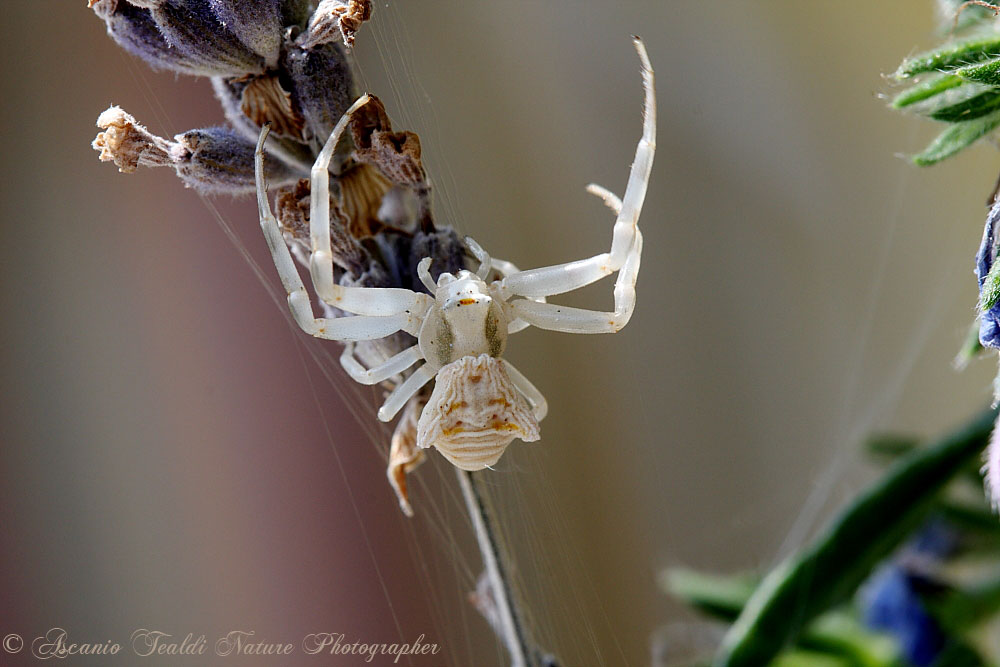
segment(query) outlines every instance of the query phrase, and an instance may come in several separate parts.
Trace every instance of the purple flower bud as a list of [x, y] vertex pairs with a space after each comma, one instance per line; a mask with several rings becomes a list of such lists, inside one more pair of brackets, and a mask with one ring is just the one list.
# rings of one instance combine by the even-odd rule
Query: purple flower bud
[[282, 40], [281, 0], [208, 0], [218, 20], [254, 52], [263, 57], [268, 67], [276, 67]]
[[933, 664], [944, 646], [946, 639], [940, 626], [926, 609], [921, 594], [922, 581], [919, 576], [909, 572], [898, 564], [890, 563], [876, 571], [861, 591], [864, 621], [868, 627], [888, 633], [895, 638], [909, 663], [917, 667], [928, 667]]
[[214, 13], [208, 0], [163, 0], [158, 7], [151, 9], [150, 13], [168, 44], [182, 52], [190, 64], [215, 74], [233, 76], [260, 73], [264, 71], [264, 58], [247, 47], [236, 34], [227, 28]]
[[993, 271], [1000, 246], [1000, 240], [997, 236], [997, 224], [1000, 219], [1000, 198], [994, 204], [987, 217], [982, 241], [976, 259], [976, 271], [980, 292], [980, 342], [985, 347], [1000, 348], [1000, 300], [998, 300], [998, 274]]
[[284, 70], [290, 78], [292, 102], [305, 118], [308, 131], [318, 144], [322, 144], [332, 131], [333, 127], [356, 98], [348, 58], [343, 46], [335, 43], [328, 43], [308, 50], [289, 43], [283, 59]]

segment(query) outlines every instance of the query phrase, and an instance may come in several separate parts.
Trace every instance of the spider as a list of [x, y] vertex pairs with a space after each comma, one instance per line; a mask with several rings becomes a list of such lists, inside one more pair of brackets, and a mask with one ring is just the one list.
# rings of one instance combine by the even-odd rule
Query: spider
[[[505, 260], [493, 259], [472, 238], [465, 238], [466, 247], [479, 262], [478, 270], [441, 274], [435, 283], [430, 274], [431, 257], [418, 264], [418, 277], [430, 293], [416, 292], [408, 289], [340, 286], [334, 278], [329, 219], [329, 164], [352, 113], [369, 101], [367, 94], [358, 99], [338, 122], [311, 169], [309, 269], [316, 294], [322, 301], [354, 316], [318, 318], [269, 204], [263, 173], [263, 147], [269, 128], [262, 128], [255, 154], [256, 187], [260, 222], [296, 324], [311, 336], [346, 342], [340, 364], [354, 380], [367, 386], [386, 381], [423, 362], [392, 390], [377, 413], [380, 420], [388, 423], [432, 378], [436, 383], [417, 423], [417, 446], [422, 449], [434, 447], [456, 467], [473, 472], [494, 465], [515, 437], [527, 442], [539, 439], [539, 423], [548, 412], [545, 397], [526, 377], [502, 357], [509, 335], [530, 326], [568, 333], [616, 333], [628, 323], [635, 305], [635, 289], [643, 240], [637, 225], [651, 170], [655, 146], [655, 99], [653, 71], [641, 39], [632, 37], [642, 65], [644, 92], [643, 127], [623, 199], [594, 184], [586, 187], [617, 214], [610, 251], [583, 260], [523, 271]], [[613, 313], [552, 305], [545, 298], [580, 288], [616, 272]], [[354, 342], [388, 337], [400, 330], [415, 336], [418, 342], [373, 368], [365, 368], [354, 356]], [[501, 278], [486, 282], [494, 269]]]

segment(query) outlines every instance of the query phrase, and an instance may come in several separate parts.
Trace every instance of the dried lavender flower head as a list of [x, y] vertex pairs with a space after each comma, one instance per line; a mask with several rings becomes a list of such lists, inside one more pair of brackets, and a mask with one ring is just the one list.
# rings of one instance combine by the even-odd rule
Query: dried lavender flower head
[[[267, 143], [268, 152], [284, 166], [272, 164], [269, 169], [277, 185], [288, 181], [291, 174], [307, 175], [310, 164], [335, 123], [357, 96], [347, 48], [363, 21], [370, 17], [371, 7], [367, 1], [323, 2], [316, 8], [307, 0], [89, 0], [88, 4], [105, 23], [109, 35], [127, 51], [145, 60], [152, 68], [210, 77], [231, 129], [211, 128], [184, 133], [171, 142], [154, 137], [133, 120], [102, 118], [104, 134], [94, 143], [105, 159], [113, 159], [123, 171], [132, 171], [139, 164], [153, 166], [173, 165], [186, 183], [207, 192], [244, 193], [253, 189], [252, 149], [262, 125], [270, 123], [274, 138]], [[142, 157], [119, 152], [127, 145], [108, 141], [125, 126], [143, 130], [130, 135], [145, 151]], [[166, 155], [175, 143], [187, 148], [187, 158], [178, 148], [176, 155]]]
[[[113, 106], [99, 116], [97, 123], [102, 130], [94, 140], [93, 147], [98, 150], [102, 161], [113, 161], [121, 172], [130, 173], [140, 166], [172, 166], [185, 184], [201, 191], [212, 192], [224, 191], [236, 194], [253, 192], [255, 188], [253, 166], [254, 144], [228, 128], [220, 127], [189, 131], [178, 135], [171, 141], [154, 135], [119, 107]], [[265, 170], [271, 180], [279, 184], [293, 182], [298, 176], [289, 166], [273, 158], [265, 160]]]

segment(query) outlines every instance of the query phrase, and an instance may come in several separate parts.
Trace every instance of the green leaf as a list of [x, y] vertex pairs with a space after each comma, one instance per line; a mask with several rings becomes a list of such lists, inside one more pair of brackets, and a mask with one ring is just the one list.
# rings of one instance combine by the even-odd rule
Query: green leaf
[[805, 626], [824, 611], [849, 598], [876, 565], [893, 551], [927, 515], [933, 508], [937, 493], [985, 447], [997, 413], [988, 409], [967, 424], [928, 447], [919, 449], [901, 460], [880, 480], [861, 494], [835, 518], [832, 524], [815, 542], [768, 574], [749, 600], [736, 622], [728, 631], [713, 664], [717, 667], [757, 667], [768, 664], [783, 648], [796, 641]]
[[[974, 563], [982, 563], [984, 558], [995, 562], [1000, 549], [1000, 520], [983, 499], [980, 506], [946, 500], [941, 503], [935, 511], [941, 518], [958, 530], [960, 534], [959, 551], [951, 560], [953, 565], [960, 567], [957, 563], [962, 557]], [[978, 489], [982, 489], [982, 481], [980, 477]], [[982, 498], [981, 492], [978, 496]]]
[[754, 575], [719, 576], [680, 568], [671, 568], [661, 573], [658, 579], [661, 586], [667, 593], [683, 601], [709, 615], [727, 621], [734, 621], [760, 581], [759, 577]]
[[777, 657], [769, 667], [856, 667], [854, 663], [846, 658], [835, 656], [813, 651], [797, 650], [792, 650]]
[[893, 461], [902, 456], [909, 454], [918, 448], [920, 444], [919, 440], [915, 437], [907, 435], [888, 433], [872, 435], [865, 444], [865, 448], [871, 457], [886, 461]]
[[936, 658], [931, 667], [986, 667], [989, 665], [979, 653], [978, 651], [971, 646], [960, 639], [950, 638], [947, 644], [941, 652]]
[[[865, 628], [852, 616], [841, 611], [833, 611], [824, 614], [811, 623], [799, 638], [798, 647], [849, 658], [853, 667], [900, 667], [897, 644], [891, 638], [874, 633]], [[759, 577], [749, 574], [729, 576], [716, 575], [678, 568], [663, 571], [658, 578], [661, 587], [671, 594], [707, 614], [721, 620], [730, 622], [736, 619], [754, 591]]]
[[986, 312], [995, 306], [1000, 297], [1000, 262], [995, 262], [988, 273], [980, 290], [980, 297], [979, 308], [980, 312]]
[[962, 79], [994, 86], [1000, 86], [1000, 59], [995, 59], [983, 64], [968, 66], [955, 70], [953, 74]]
[[956, 68], [1000, 57], [1000, 37], [991, 35], [944, 46], [935, 49], [904, 60], [895, 73], [895, 78], [904, 79], [922, 73]]
[[965, 81], [960, 77], [950, 74], [941, 74], [916, 84], [912, 86], [895, 97], [890, 105], [894, 108], [900, 109], [921, 101], [928, 99], [945, 91], [962, 85]]
[[952, 123], [966, 121], [981, 117], [1000, 108], [1000, 89], [987, 89], [958, 102], [940, 107], [930, 111], [927, 115], [936, 120]]
[[839, 611], [825, 613], [814, 621], [803, 635], [799, 644], [803, 648], [822, 651], [850, 658], [856, 667], [903, 667], [904, 663], [899, 656], [899, 648], [897, 642], [891, 637], [874, 633], [866, 628], [852, 615]]
[[995, 112], [977, 119], [954, 124], [943, 132], [921, 153], [912, 158], [913, 162], [919, 166], [930, 166], [955, 154], [973, 143], [996, 128], [1000, 123], [1000, 112]]
[[928, 600], [927, 603], [935, 617], [950, 634], [959, 635], [995, 617], [1000, 609], [1000, 578], [994, 578], [965, 588], [952, 590], [941, 600]]

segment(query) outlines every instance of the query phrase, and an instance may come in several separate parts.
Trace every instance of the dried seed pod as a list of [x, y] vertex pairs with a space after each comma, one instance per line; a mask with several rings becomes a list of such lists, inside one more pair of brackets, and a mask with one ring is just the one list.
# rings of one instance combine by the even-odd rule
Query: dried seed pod
[[[225, 192], [235, 194], [256, 192], [253, 160], [255, 145], [230, 128], [216, 127], [189, 131], [174, 137], [182, 150], [177, 152], [174, 158], [177, 174], [188, 185], [205, 192]], [[265, 161], [265, 172], [269, 181], [278, 186], [296, 178], [296, 174], [282, 162], [266, 156]]]
[[221, 23], [207, 0], [164, 0], [160, 5], [148, 11], [168, 44], [184, 54], [187, 61], [196, 67], [209, 70], [214, 74], [233, 76], [263, 73], [265, 59], [246, 46], [237, 35], [230, 31]]
[[148, 9], [139, 7], [122, 0], [91, 0], [90, 6], [98, 17], [105, 21], [108, 33], [115, 42], [129, 53], [144, 59], [153, 69], [165, 69], [189, 75], [207, 75], [227, 73], [228, 69], [221, 71], [218, 67], [192, 62], [183, 51], [171, 47], [160, 32]]
[[347, 48], [352, 46], [357, 32], [362, 24], [371, 18], [372, 8], [370, 0], [321, 0], [310, 20], [307, 29], [297, 40], [298, 45], [305, 49], [310, 49], [321, 44], [341, 40]]
[[407, 517], [412, 517], [414, 513], [409, 501], [406, 475], [412, 472], [425, 460], [425, 452], [417, 446], [417, 425], [419, 416], [426, 400], [418, 396], [411, 399], [404, 408], [403, 414], [392, 435], [388, 466], [386, 471], [389, 482], [396, 494], [402, 511]]
[[288, 45], [282, 61], [283, 68], [291, 83], [291, 94], [293, 105], [305, 117], [308, 133], [318, 145], [325, 141], [332, 131], [333, 127], [354, 101], [356, 97], [347, 54], [341, 44], [329, 43], [307, 50], [293, 44]]
[[444, 366], [436, 374], [435, 387], [418, 422], [417, 443], [420, 448], [436, 447], [446, 459], [460, 469], [471, 471], [483, 469], [496, 463], [512, 440], [519, 438], [526, 442], [538, 440], [540, 436], [538, 423], [525, 400], [516, 390], [507, 373], [502, 360], [485, 354], [477, 356], [467, 356]]
[[266, 66], [272, 68], [277, 65], [282, 41], [282, 29], [281, 4], [280, 0], [208, 0], [218, 20], [240, 39], [248, 47], [263, 58]]
[[[213, 128], [190, 131], [177, 136], [171, 141], [154, 135], [119, 107], [111, 107], [100, 115], [97, 124], [103, 130], [94, 140], [93, 147], [98, 150], [102, 161], [113, 161], [123, 173], [134, 172], [138, 166], [171, 166], [185, 183], [204, 192], [237, 194], [254, 192], [255, 188], [253, 157], [255, 144], [227, 128]], [[292, 180], [296, 176], [289, 167], [268, 155], [265, 160], [265, 171], [269, 179], [278, 184]]]

